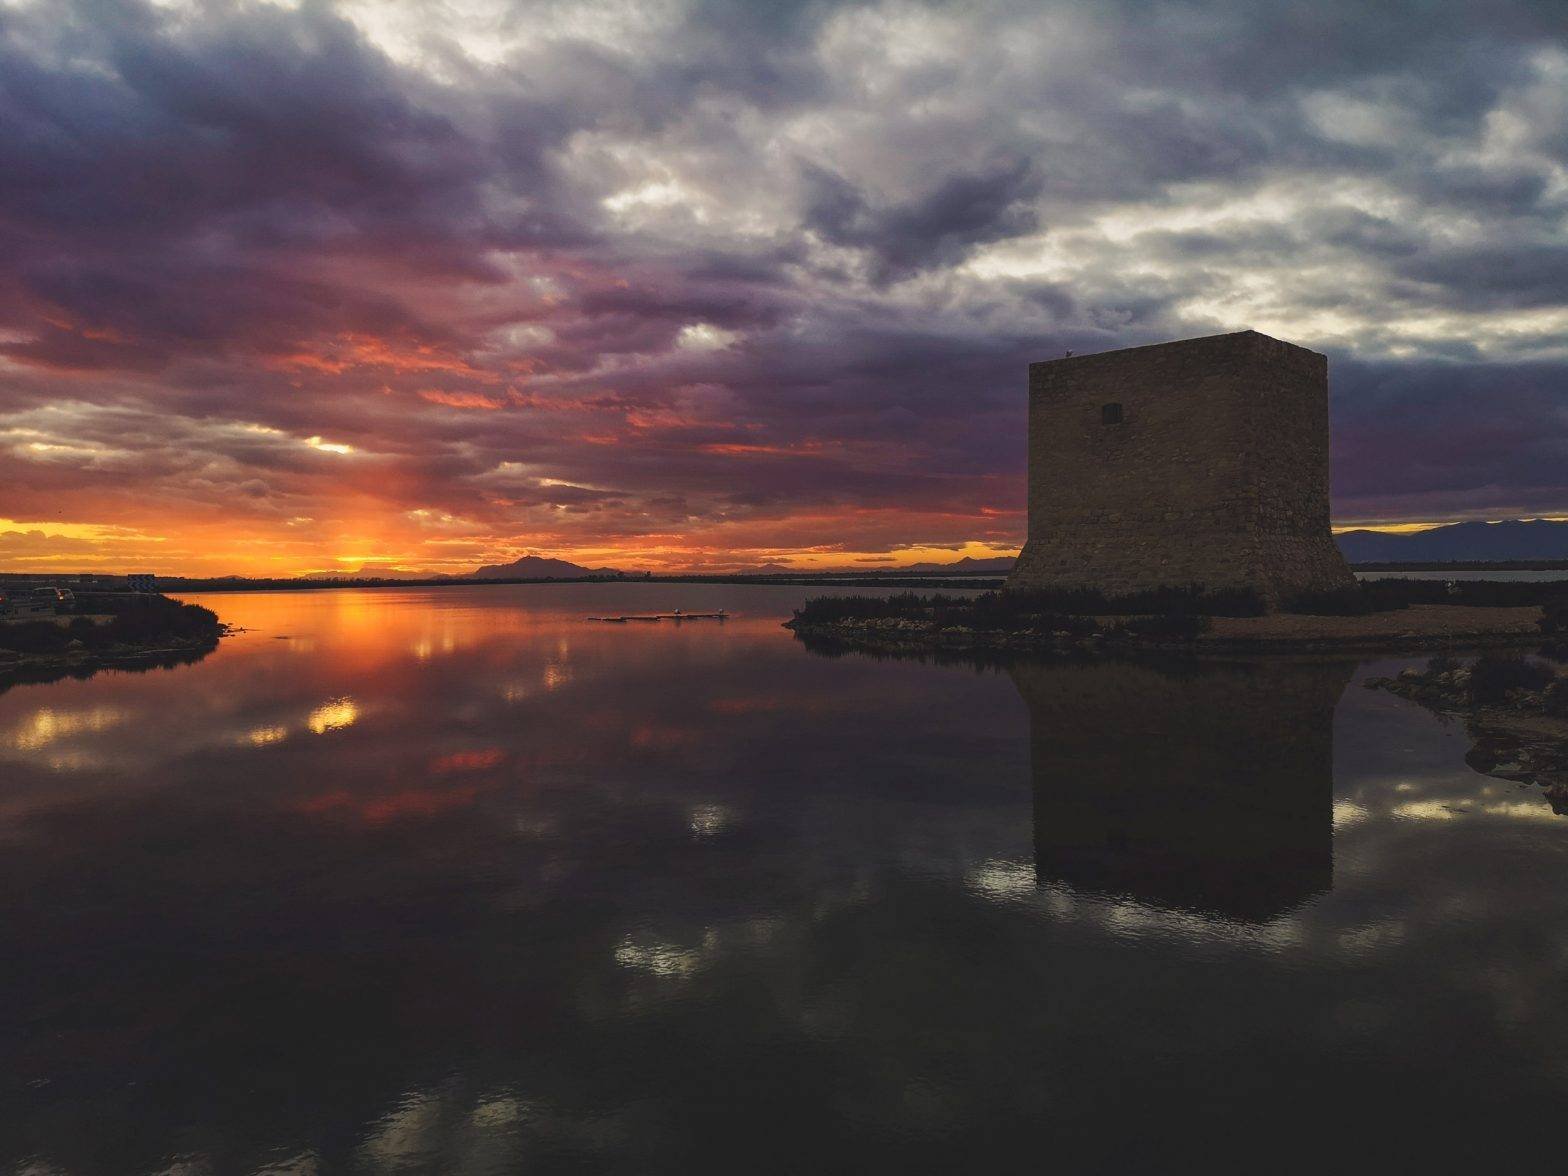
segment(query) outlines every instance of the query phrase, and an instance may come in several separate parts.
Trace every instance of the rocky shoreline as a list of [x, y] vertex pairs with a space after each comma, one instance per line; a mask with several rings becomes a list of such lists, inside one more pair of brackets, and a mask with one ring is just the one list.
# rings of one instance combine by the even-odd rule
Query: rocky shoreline
[[1370, 678], [1364, 685], [1406, 698], [1438, 714], [1461, 719], [1474, 744], [1465, 759], [1475, 770], [1499, 778], [1541, 786], [1555, 813], [1568, 814], [1568, 668], [1542, 661], [1486, 654], [1465, 665], [1446, 657], [1434, 658], [1424, 670], [1407, 669], [1394, 677]]
[[1134, 649], [1197, 654], [1379, 652], [1538, 646], [1543, 640], [1543, 610], [1538, 606], [1496, 608], [1456, 605], [1417, 605], [1402, 610], [1358, 616], [1330, 616], [1277, 613], [1259, 616], [1182, 618], [1099, 616], [1046, 618], [1042, 625], [990, 629], [923, 617], [845, 617], [818, 621], [798, 617], [784, 624], [803, 639], [866, 652], [976, 652], [1048, 655], [1092, 655]]
[[[1540, 786], [1556, 812], [1568, 814], [1568, 654], [1562, 605], [1509, 607], [1423, 605], [1350, 617], [1275, 613], [1256, 616], [1051, 616], [1012, 618], [1012, 624], [983, 627], [963, 622], [981, 618], [943, 604], [922, 615], [875, 616], [853, 615], [796, 617], [784, 625], [813, 651], [831, 656], [849, 653], [888, 658], [1014, 665], [1044, 658], [1084, 660], [1146, 656], [1171, 658], [1325, 657], [1441, 651], [1475, 653], [1464, 663], [1442, 652], [1422, 670], [1408, 668], [1396, 677], [1370, 679], [1365, 685], [1405, 697], [1441, 715], [1462, 719], [1474, 744], [1465, 760], [1483, 774]], [[1551, 658], [1525, 656], [1543, 649]]]

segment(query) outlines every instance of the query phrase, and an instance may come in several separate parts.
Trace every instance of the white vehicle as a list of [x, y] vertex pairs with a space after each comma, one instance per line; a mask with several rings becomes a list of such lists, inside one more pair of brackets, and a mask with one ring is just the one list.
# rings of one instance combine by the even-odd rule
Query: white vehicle
[[74, 604], [74, 593], [69, 589], [50, 586], [33, 588], [32, 596], [39, 601], [54, 605], [67, 605]]

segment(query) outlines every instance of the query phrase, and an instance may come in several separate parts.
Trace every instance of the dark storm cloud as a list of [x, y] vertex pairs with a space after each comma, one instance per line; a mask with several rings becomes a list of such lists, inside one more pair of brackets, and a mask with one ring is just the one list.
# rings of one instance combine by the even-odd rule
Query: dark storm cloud
[[[822, 539], [851, 543], [856, 512], [898, 512], [907, 542], [1017, 539], [1024, 365], [1032, 359], [1253, 326], [1334, 356], [1337, 494], [1347, 517], [1423, 517], [1478, 510], [1568, 511], [1558, 464], [1568, 441], [1568, 51], [1562, 5], [1521, 0], [1490, 6], [1483, 21], [1461, 3], [835, 3], [455, 1], [441, 8], [352, 0], [301, 3], [0, 0], [0, 455], [19, 480], [69, 499], [73, 467], [84, 494], [65, 513], [87, 520], [110, 476], [141, 478], [150, 517], [217, 493], [314, 518], [333, 511], [331, 486], [388, 511], [448, 511], [497, 536], [521, 534], [547, 511], [594, 511], [595, 537], [740, 514], [791, 535], [793, 513], [842, 517]], [[139, 423], [115, 436], [95, 410], [130, 413]]]
[[951, 175], [919, 198], [884, 208], [872, 208], [863, 193], [842, 177], [809, 164], [803, 169], [808, 195], [802, 225], [833, 244], [864, 250], [871, 255], [877, 283], [909, 276], [930, 266], [962, 260], [974, 245], [1027, 233], [1037, 226], [1037, 217], [1025, 201], [1039, 190], [1028, 162], [1020, 160], [994, 166], [982, 172]]
[[399, 76], [346, 25], [316, 11], [218, 8], [211, 19], [172, 29], [151, 9], [130, 2], [78, 6], [59, 28], [36, 12], [10, 18], [0, 61], [0, 235], [9, 261], [0, 277], [6, 303], [44, 322], [31, 340], [8, 348], [17, 357], [73, 367], [156, 364], [179, 354], [281, 347], [318, 329], [381, 332], [408, 326], [409, 314], [378, 290], [312, 280], [305, 260], [317, 250], [368, 249], [395, 241], [405, 265], [460, 276], [486, 272], [481, 257], [460, 237], [474, 213], [473, 186], [483, 173], [478, 155], [444, 118], [422, 109]]
[[1343, 361], [1336, 368], [1339, 380], [1334, 407], [1336, 436], [1342, 439], [1335, 463], [1335, 491], [1346, 517], [1364, 518], [1386, 513], [1416, 517], [1481, 517], [1558, 512], [1568, 497], [1568, 365], [1410, 362], [1401, 364]]

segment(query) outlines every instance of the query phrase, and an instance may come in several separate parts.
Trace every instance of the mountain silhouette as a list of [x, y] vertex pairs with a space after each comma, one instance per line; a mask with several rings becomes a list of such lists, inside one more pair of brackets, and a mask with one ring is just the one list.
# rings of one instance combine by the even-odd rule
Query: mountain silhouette
[[1391, 562], [1483, 562], [1568, 559], [1568, 523], [1545, 520], [1511, 520], [1494, 523], [1464, 522], [1413, 533], [1395, 534], [1363, 530], [1348, 531], [1335, 537], [1347, 561], [1354, 563]]
[[482, 579], [564, 579], [598, 575], [616, 575], [618, 570], [611, 568], [589, 568], [561, 559], [531, 555], [527, 555], [507, 564], [482, 566], [473, 573], [473, 578]]

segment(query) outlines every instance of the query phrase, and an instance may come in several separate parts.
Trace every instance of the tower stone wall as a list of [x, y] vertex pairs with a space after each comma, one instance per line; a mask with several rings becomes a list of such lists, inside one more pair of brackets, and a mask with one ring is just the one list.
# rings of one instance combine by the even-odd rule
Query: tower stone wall
[[1348, 586], [1354, 579], [1331, 537], [1329, 515], [1329, 430], [1325, 356], [1251, 331], [1235, 333], [1036, 363], [1029, 368], [1029, 474], [1027, 543], [1007, 584], [1010, 589], [1087, 586], [1114, 594], [1166, 586], [1253, 587], [1275, 606], [1297, 593]]

